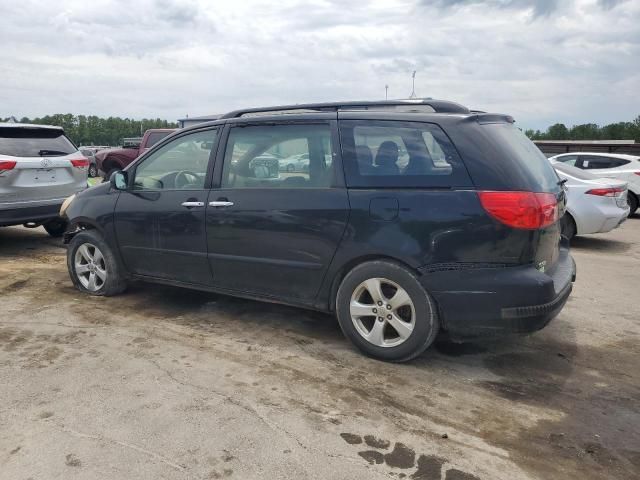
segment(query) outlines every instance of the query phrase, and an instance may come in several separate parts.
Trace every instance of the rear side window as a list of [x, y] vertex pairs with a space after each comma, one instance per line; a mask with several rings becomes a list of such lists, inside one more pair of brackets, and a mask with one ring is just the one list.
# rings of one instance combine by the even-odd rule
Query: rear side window
[[587, 169], [600, 169], [613, 168], [625, 165], [631, 161], [612, 157], [599, 156], [591, 155], [592, 156], [587, 155], [585, 156], [581, 156], [580, 158], [582, 162], [582, 168]]
[[0, 154], [18, 157], [61, 156], [69, 155], [77, 151], [76, 147], [72, 143], [60, 130], [48, 129], [39, 129], [17, 128], [13, 127], [11, 128], [0, 128]]
[[151, 147], [167, 136], [173, 132], [153, 132], [149, 134], [146, 146], [146, 148], [150, 148]]
[[501, 149], [509, 160], [531, 180], [537, 192], [557, 192], [559, 179], [549, 161], [534, 143], [519, 129], [511, 123], [489, 123], [483, 125], [482, 128], [486, 129], [493, 141], [500, 145]]
[[564, 173], [578, 179], [587, 180], [593, 180], [599, 177], [579, 168], [563, 163], [557, 163], [552, 166], [559, 172]]
[[463, 163], [449, 139], [437, 125], [415, 122], [342, 120], [339, 125], [343, 152], [343, 159], [348, 187], [437, 187], [470, 186], [471, 182]]

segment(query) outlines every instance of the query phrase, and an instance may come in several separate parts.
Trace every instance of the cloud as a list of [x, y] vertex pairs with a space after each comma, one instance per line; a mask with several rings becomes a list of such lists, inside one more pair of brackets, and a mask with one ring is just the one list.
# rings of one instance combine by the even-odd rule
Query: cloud
[[59, 112], [172, 119], [221, 112], [242, 107], [314, 101], [384, 98], [386, 84], [391, 98], [407, 97], [411, 91], [411, 72], [416, 69], [416, 94], [454, 100], [474, 108], [512, 113], [523, 126], [541, 128], [551, 123], [603, 123], [634, 118], [640, 113], [637, 101], [640, 82], [637, 60], [640, 56], [640, 2], [617, 2], [598, 0], [543, 1], [505, 0], [374, 0], [346, 3], [336, 0], [299, 0], [223, 2], [204, 0], [92, 0], [61, 0], [57, 2], [25, 0], [18, 5], [0, 1], [0, 61], [4, 67], [0, 95], [0, 116], [35, 116]]
[[[426, 5], [436, 4], [442, 8], [447, 8], [472, 5], [477, 5], [485, 8], [523, 10], [529, 10], [534, 18], [548, 16], [554, 12], [559, 7], [559, 0], [438, 0], [434, 1], [425, 0], [422, 2]], [[614, 2], [618, 0], [603, 0], [606, 2]]]
[[598, 0], [598, 4], [603, 8], [609, 10], [626, 1], [628, 0]]

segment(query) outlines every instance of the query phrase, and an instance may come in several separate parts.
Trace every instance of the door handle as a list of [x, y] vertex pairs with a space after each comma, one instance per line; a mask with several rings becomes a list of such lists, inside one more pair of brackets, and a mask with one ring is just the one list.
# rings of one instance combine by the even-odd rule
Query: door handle
[[232, 206], [235, 204], [233, 202], [229, 201], [224, 201], [218, 200], [220, 201], [213, 201], [209, 202], [209, 206], [216, 207], [227, 207]]
[[189, 208], [194, 207], [202, 207], [205, 205], [204, 202], [196, 201], [186, 201], [181, 203], [181, 206]]

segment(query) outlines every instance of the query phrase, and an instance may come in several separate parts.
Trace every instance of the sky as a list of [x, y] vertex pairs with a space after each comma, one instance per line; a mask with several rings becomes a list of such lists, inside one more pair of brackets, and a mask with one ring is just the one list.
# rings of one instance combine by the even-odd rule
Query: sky
[[385, 84], [390, 98], [407, 98], [412, 92], [411, 73], [416, 70], [415, 92], [418, 96], [453, 100], [474, 109], [512, 114], [522, 128], [545, 128], [551, 124], [609, 123], [634, 120], [640, 113], [640, 0], [324, 0], [232, 1], [202, 0], [21, 0], [0, 0], [0, 116], [33, 117], [56, 113], [169, 119], [220, 113], [239, 108], [321, 101], [385, 99]]

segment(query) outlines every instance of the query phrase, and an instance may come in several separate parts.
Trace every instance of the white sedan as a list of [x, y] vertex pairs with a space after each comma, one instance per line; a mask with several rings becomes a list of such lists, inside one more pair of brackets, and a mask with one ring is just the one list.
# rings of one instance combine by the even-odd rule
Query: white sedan
[[552, 162], [555, 169], [561, 179], [565, 181], [565, 185], [567, 196], [567, 210], [561, 221], [562, 233], [570, 239], [576, 235], [603, 233], [613, 230], [622, 224], [626, 219], [630, 210], [627, 201], [627, 183], [620, 180], [599, 178], [590, 173], [563, 163]]
[[560, 162], [588, 171], [598, 177], [614, 178], [628, 183], [628, 203], [630, 207], [630, 215], [634, 213], [638, 209], [640, 200], [640, 157], [622, 154], [595, 153], [585, 152], [572, 152], [574, 153], [561, 154], [552, 157], [548, 160]]

